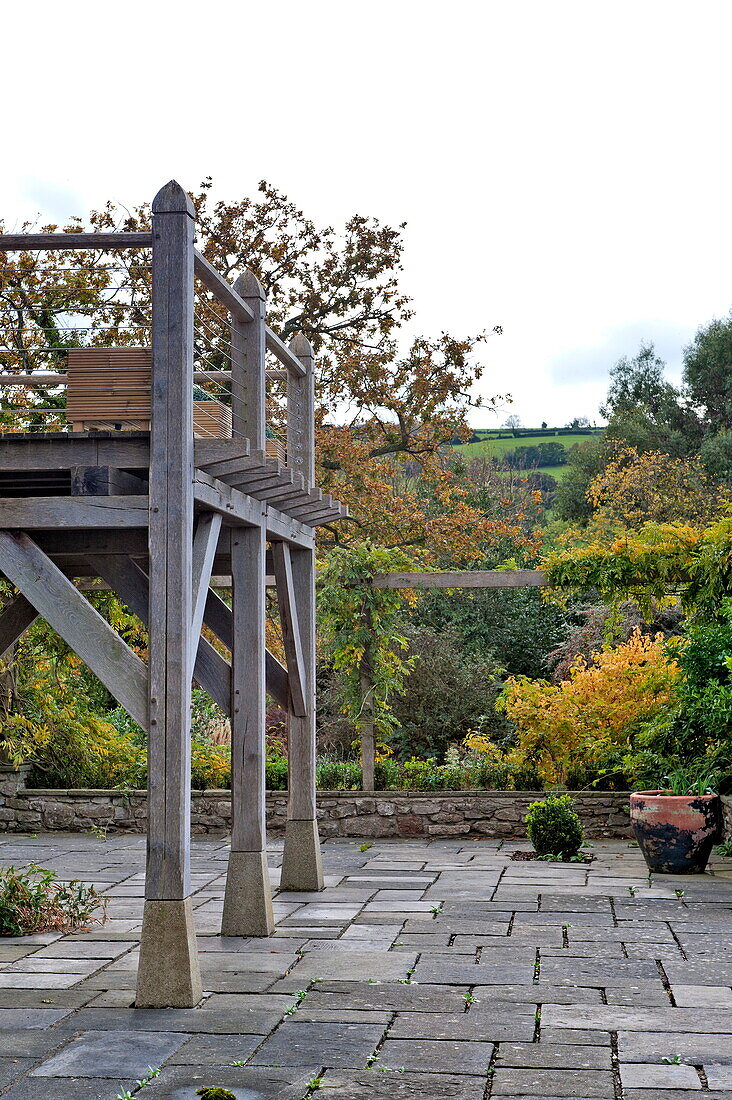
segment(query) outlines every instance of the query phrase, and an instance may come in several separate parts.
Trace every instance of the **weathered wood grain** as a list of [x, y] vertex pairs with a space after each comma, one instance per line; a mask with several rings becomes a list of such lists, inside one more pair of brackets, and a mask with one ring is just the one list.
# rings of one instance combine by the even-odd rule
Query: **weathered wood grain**
[[272, 352], [279, 361], [287, 368], [288, 376], [293, 377], [303, 377], [305, 373], [305, 369], [292, 349], [283, 343], [281, 339], [267, 325], [266, 332], [266, 346], [268, 351]]
[[190, 714], [191, 692], [190, 642], [192, 610], [193, 467], [192, 395], [193, 391], [194, 220], [192, 203], [181, 187], [172, 182], [160, 191], [153, 202], [152, 401], [150, 484], [149, 572], [151, 613], [149, 627], [150, 679], [150, 733], [148, 744], [148, 856], [145, 893], [148, 900], [182, 900], [190, 894]]
[[148, 496], [124, 495], [100, 497], [64, 497], [58, 496], [19, 498], [0, 498], [0, 522], [5, 529], [33, 530], [37, 529], [102, 528], [137, 528], [146, 527], [148, 523]]
[[195, 476], [194, 491], [196, 501], [208, 509], [221, 512], [225, 522], [256, 526], [265, 523], [268, 535], [274, 538], [282, 539], [296, 546], [308, 547], [314, 545], [314, 535], [312, 529], [274, 508], [265, 508], [264, 504], [225, 484], [210, 477], [198, 469]]
[[[108, 585], [140, 619], [147, 626], [149, 622], [149, 580], [143, 569], [130, 558], [117, 554], [111, 555], [89, 555], [89, 562]], [[220, 707], [225, 714], [229, 716], [231, 701], [231, 666], [204, 637], [199, 637], [193, 676], [200, 685]]]

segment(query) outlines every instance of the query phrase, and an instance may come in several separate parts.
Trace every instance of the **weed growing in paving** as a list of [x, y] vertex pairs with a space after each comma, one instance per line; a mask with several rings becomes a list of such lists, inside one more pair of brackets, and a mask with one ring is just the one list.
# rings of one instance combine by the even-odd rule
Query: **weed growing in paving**
[[462, 996], [467, 1006], [477, 1003], [477, 1000], [469, 990]]
[[677, 1065], [682, 1064], [682, 1057], [678, 1054], [671, 1056], [665, 1056], [661, 1058], [661, 1062], [668, 1065]]
[[[135, 1087], [135, 1091], [138, 1091], [151, 1083], [154, 1079], [160, 1075], [161, 1070], [158, 1068], [149, 1067], [147, 1075], [140, 1080], [136, 1081]], [[134, 1100], [134, 1094], [125, 1088], [122, 1092], [118, 1093], [116, 1100]]]
[[296, 1001], [285, 1011], [284, 1015], [288, 1016], [297, 1011], [307, 995], [307, 990], [298, 990], [296, 996]]
[[237, 1100], [235, 1093], [226, 1088], [218, 1086], [206, 1086], [196, 1090], [196, 1095], [200, 1096], [203, 1100]]
[[676, 889], [674, 892], [677, 899], [681, 900], [686, 896], [686, 892], [685, 891], [680, 889]]
[[45, 931], [70, 932], [92, 922], [101, 924], [105, 920], [108, 899], [92, 886], [76, 881], [64, 883], [51, 871], [32, 863], [25, 872], [11, 866], [0, 871], [0, 935], [19, 936]]

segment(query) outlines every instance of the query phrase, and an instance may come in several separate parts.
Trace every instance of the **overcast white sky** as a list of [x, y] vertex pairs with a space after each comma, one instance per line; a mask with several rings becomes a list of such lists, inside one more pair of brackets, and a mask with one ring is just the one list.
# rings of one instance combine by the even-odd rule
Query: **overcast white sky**
[[732, 306], [730, 83], [731, 4], [714, 0], [580, 0], [530, 0], [525, 2], [400, 0], [162, 3], [37, 0], [3, 7], [4, 95], [0, 215], [9, 227], [31, 213], [56, 221], [112, 199], [128, 204], [148, 199], [171, 176], [190, 189], [211, 174], [221, 197], [237, 198], [266, 177], [318, 220], [337, 224], [356, 211], [395, 223], [406, 219], [405, 287], [414, 297], [419, 331], [464, 334], [501, 324], [505, 332], [486, 346], [484, 394], [510, 391], [523, 424], [562, 424], [575, 415], [596, 416], [609, 368], [622, 353], [634, 354], [641, 339], [653, 340], [677, 380], [683, 347], [699, 325]]

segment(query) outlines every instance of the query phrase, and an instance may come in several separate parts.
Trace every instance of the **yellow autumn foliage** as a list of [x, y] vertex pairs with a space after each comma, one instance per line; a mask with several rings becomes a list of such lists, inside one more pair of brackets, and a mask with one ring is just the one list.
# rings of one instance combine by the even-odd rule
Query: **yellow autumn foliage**
[[[590, 660], [580, 657], [571, 670], [569, 679], [556, 684], [519, 676], [508, 679], [497, 705], [517, 727], [517, 744], [505, 754], [506, 764], [534, 766], [545, 786], [572, 786], [584, 774], [601, 772], [616, 760], [620, 751], [628, 749], [630, 736], [639, 723], [652, 717], [672, 703], [675, 685], [680, 674], [679, 666], [665, 654], [663, 634], [648, 638], [637, 630], [625, 644], [593, 653]], [[495, 754], [496, 747], [488, 741], [483, 747], [474, 743], [471, 748]]]

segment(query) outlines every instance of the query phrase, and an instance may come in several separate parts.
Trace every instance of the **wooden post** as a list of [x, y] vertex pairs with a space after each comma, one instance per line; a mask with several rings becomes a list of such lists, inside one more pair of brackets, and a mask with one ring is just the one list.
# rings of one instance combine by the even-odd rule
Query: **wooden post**
[[[319, 890], [323, 888], [322, 858], [317, 823], [315, 766], [316, 760], [315, 689], [315, 551], [292, 547], [290, 556], [294, 603], [296, 607], [302, 657], [305, 715], [295, 715], [290, 705], [288, 716], [289, 742], [289, 800], [280, 888], [296, 890]], [[289, 346], [306, 370], [305, 376], [299, 379], [290, 373], [288, 381], [288, 465], [302, 474], [307, 488], [312, 488], [315, 480], [314, 459], [314, 380], [312, 347], [307, 339], [297, 335]]]
[[314, 358], [311, 344], [304, 336], [296, 335], [290, 343], [290, 349], [297, 357], [307, 372], [304, 377], [296, 377], [292, 372], [288, 372], [287, 403], [287, 465], [293, 470], [302, 474], [306, 489], [313, 488], [315, 483], [314, 395]]
[[231, 329], [232, 372], [232, 434], [234, 438], [248, 438], [253, 451], [264, 451], [266, 435], [266, 378], [265, 374], [266, 304], [263, 288], [254, 274], [247, 270], [237, 278], [234, 288], [252, 310], [254, 318], [250, 323], [232, 316]]
[[232, 828], [231, 849], [228, 865], [222, 925], [222, 936], [265, 936], [273, 934], [274, 922], [266, 850], [265, 762], [266, 758], [265, 727], [266, 714], [265, 667], [266, 532], [263, 526], [233, 530], [231, 540], [232, 607], [232, 675], [231, 734], [232, 778], [231, 782]]
[[189, 197], [173, 180], [160, 190], [153, 203], [152, 322], [152, 406], [149, 515], [150, 605], [149, 639], [150, 725], [148, 748], [148, 836], [146, 885], [136, 1004], [140, 1007], [192, 1007], [201, 999], [201, 985], [190, 896], [190, 742], [193, 502], [193, 430], [192, 426], [194, 263], [194, 211]]
[[[372, 655], [371, 646], [367, 645], [364, 650], [360, 670], [361, 708], [360, 718], [361, 736], [361, 751], [362, 789], [366, 791], [373, 791], [375, 786], [375, 746], [374, 723], [374, 701], [372, 671]], [[370, 627], [370, 616], [367, 625]]]
[[[231, 730], [232, 778], [231, 782], [232, 832], [222, 923], [222, 936], [266, 936], [273, 933], [274, 923], [266, 850], [266, 801], [265, 796], [266, 728], [266, 606], [266, 503], [260, 504], [261, 526], [235, 529], [231, 534], [232, 615], [231, 646], [232, 655]], [[266, 306], [263, 289], [255, 276], [248, 270], [236, 280], [235, 289], [251, 308], [254, 319], [248, 323], [232, 317], [232, 401], [234, 437], [247, 437], [253, 450], [264, 450], [266, 434], [265, 318]]]

